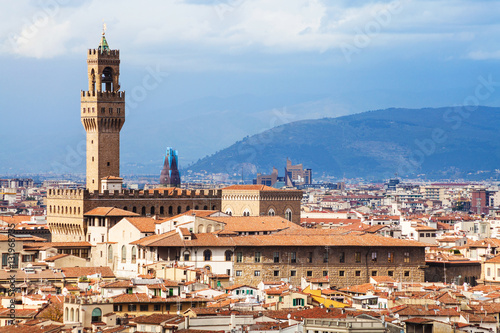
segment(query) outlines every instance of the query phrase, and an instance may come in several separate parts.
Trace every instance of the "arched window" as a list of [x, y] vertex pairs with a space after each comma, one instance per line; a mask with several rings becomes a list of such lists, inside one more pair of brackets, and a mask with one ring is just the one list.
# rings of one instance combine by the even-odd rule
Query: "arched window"
[[213, 227], [212, 224], [209, 224], [207, 227], [206, 231], [207, 233], [212, 232]]
[[70, 315], [71, 320], [69, 321], [74, 322], [74, 318], [75, 320], [74, 315], [74, 308], [71, 308]]
[[164, 206], [160, 206], [160, 215], [164, 215]]
[[136, 263], [136, 248], [134, 245], [131, 250], [131, 261], [132, 263]]
[[146, 214], [146, 208], [144, 205], [141, 210], [141, 215], [145, 216]]
[[169, 205], [168, 212], [169, 215], [173, 215], [173, 208], [174, 207], [170, 206]]
[[69, 321], [69, 310], [67, 306], [65, 309], [65, 317], [66, 321]]
[[137, 209], [135, 205], [134, 207], [133, 205], [132, 212], [137, 213]]
[[270, 208], [268, 212], [268, 215], [271, 216], [275, 216], [275, 212], [273, 208]]
[[101, 91], [113, 91], [113, 70], [111, 67], [107, 67], [103, 69], [101, 80], [101, 84], [105, 86], [101, 87]]
[[127, 246], [123, 245], [121, 251], [121, 262], [124, 263], [126, 262], [126, 247]]
[[75, 311], [76, 317], [76, 322], [79, 322], [80, 320], [80, 312], [78, 309]]
[[214, 204], [212, 207], [212, 210], [216, 210], [216, 206]]
[[208, 265], [203, 268], [210, 272], [211, 271], [211, 267]]
[[208, 210], [208, 206], [205, 205], [203, 209], [204, 210]]
[[207, 251], [206, 249], [203, 253], [204, 257], [204, 261], [211, 261], [212, 253], [211, 251], [207, 249]]
[[225, 212], [227, 214], [231, 216], [232, 216], [233, 213], [232, 212], [231, 208], [227, 208]]
[[181, 206], [178, 206], [177, 209], [177, 214], [180, 214], [181, 212]]
[[186, 207], [186, 211], [189, 211], [190, 210], [190, 206], [189, 205]]
[[195, 210], [199, 210], [199, 206], [197, 204], [194, 208]]
[[102, 314], [102, 312], [100, 308], [94, 308], [92, 312], [91, 322], [101, 322]]
[[290, 221], [292, 221], [292, 212], [290, 208], [288, 208], [285, 212], [285, 218]]
[[124, 205], [123, 210], [127, 210], [127, 206], [125, 206]]
[[155, 214], [155, 208], [153, 205], [150, 209], [150, 214], [153, 215]]
[[112, 263], [113, 259], [113, 249], [112, 245], [108, 245], [108, 263]]
[[204, 233], [204, 225], [200, 224], [198, 227], [198, 233]]
[[225, 261], [232, 261], [233, 252], [229, 250], [225, 251]]

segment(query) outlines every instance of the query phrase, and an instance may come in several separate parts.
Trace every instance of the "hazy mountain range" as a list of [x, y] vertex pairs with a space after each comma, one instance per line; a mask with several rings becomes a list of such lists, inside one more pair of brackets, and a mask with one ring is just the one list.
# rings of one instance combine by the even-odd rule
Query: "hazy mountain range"
[[305, 168], [312, 168], [315, 176], [326, 174], [338, 177], [374, 179], [390, 178], [396, 173], [401, 176], [416, 176], [435, 179], [453, 178], [484, 179], [492, 177], [496, 179], [500, 168], [500, 108], [478, 106], [480, 107], [454, 107], [411, 109], [391, 108], [332, 118], [297, 121], [278, 126], [255, 135], [249, 136], [218, 152], [202, 159], [188, 168], [194, 171], [206, 170], [211, 173], [226, 173], [237, 175], [243, 174], [246, 179], [258, 172], [269, 174], [273, 166], [277, 167], [282, 177], [287, 156], [294, 163], [303, 163]]

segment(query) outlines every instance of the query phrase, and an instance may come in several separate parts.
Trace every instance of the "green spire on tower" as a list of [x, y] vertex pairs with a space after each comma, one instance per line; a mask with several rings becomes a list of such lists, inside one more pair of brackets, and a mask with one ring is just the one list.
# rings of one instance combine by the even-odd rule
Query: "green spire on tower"
[[102, 53], [104, 51], [108, 51], [110, 50], [109, 46], [105, 37], [106, 25], [107, 24], [103, 23], [103, 28], [102, 37], [99, 46], [99, 51], [100, 49]]

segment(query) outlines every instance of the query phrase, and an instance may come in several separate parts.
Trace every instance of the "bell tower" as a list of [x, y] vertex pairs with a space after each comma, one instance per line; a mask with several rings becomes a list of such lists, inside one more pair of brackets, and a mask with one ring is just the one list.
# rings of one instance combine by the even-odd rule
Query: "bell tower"
[[115, 177], [120, 177], [120, 131], [125, 121], [125, 92], [120, 91], [119, 78], [119, 50], [110, 50], [104, 31], [98, 49], [89, 49], [87, 54], [88, 74], [88, 91], [81, 91], [81, 120], [87, 134], [86, 145], [86, 188], [91, 191], [102, 191], [101, 182], [102, 178], [110, 176]]

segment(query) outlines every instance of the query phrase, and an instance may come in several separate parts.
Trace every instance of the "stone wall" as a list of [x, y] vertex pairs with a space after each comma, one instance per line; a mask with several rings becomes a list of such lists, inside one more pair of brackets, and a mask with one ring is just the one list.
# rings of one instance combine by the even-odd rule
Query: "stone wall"
[[[320, 278], [328, 276], [331, 286], [341, 287], [366, 283], [375, 271], [377, 276], [386, 276], [392, 274], [394, 279], [406, 282], [424, 282], [425, 251], [424, 247], [418, 248], [376, 247], [343, 247], [327, 248], [319, 246], [311, 247], [301, 247], [298, 243], [298, 247], [277, 247], [270, 248], [254, 247], [236, 248], [234, 268], [235, 276], [234, 282], [255, 286], [263, 280], [278, 280], [286, 278], [295, 286], [299, 286], [301, 277], [312, 278]], [[255, 252], [261, 252], [261, 263], [255, 263]], [[279, 263], [274, 263], [274, 252], [280, 252]], [[388, 262], [388, 252], [394, 252], [394, 259], [392, 263]], [[410, 252], [410, 262], [404, 262], [404, 252]], [[373, 251], [377, 251], [377, 262], [371, 261]], [[359, 263], [355, 261], [356, 252], [360, 253], [361, 259]], [[242, 262], [238, 262], [238, 252], [242, 252]], [[328, 262], [324, 263], [324, 256], [328, 250]], [[296, 263], [292, 259], [292, 252], [296, 252]], [[344, 255], [344, 262], [339, 262], [342, 251]], [[255, 271], [259, 271], [260, 275], [256, 276]], [[275, 271], [279, 271], [279, 275], [274, 275]]]

